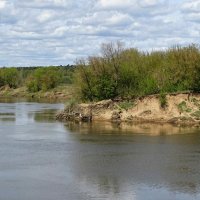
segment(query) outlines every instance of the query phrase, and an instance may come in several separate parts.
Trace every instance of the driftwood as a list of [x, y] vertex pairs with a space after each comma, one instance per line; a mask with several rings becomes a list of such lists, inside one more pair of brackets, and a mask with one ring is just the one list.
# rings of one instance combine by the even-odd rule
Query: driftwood
[[83, 115], [82, 113], [72, 112], [68, 113], [64, 112], [61, 112], [57, 114], [56, 117], [57, 120], [68, 121], [76, 121], [91, 122], [92, 120], [92, 115]]

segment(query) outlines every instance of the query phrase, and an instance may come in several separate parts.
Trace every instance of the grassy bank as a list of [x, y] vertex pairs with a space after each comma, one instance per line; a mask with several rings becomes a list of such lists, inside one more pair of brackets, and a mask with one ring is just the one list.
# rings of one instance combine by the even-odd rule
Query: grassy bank
[[13, 68], [15, 67], [7, 68], [0, 68], [0, 98], [34, 98], [39, 99], [43, 98], [43, 99], [47, 98], [48, 100], [53, 99], [58, 99], [62, 100], [71, 98], [74, 88], [73, 82], [74, 66], [53, 66], [49, 67], [23, 67]]
[[71, 84], [67, 85], [60, 85], [52, 89], [50, 89], [47, 91], [43, 91], [43, 90], [36, 92], [29, 92], [25, 86], [17, 88], [11, 88], [8, 86], [4, 86], [0, 88], [0, 98], [17, 98], [36, 99], [45, 99], [49, 101], [50, 100], [58, 100], [64, 102], [68, 101], [74, 97], [74, 95], [75, 87]]

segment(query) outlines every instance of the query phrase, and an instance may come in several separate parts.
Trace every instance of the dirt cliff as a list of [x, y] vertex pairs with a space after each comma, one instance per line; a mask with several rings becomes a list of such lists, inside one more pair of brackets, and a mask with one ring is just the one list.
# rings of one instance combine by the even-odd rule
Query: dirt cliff
[[136, 121], [147, 122], [166, 122], [170, 123], [193, 124], [200, 124], [200, 94], [184, 93], [179, 94], [169, 94], [164, 97], [166, 102], [164, 106], [161, 104], [160, 95], [153, 95], [144, 97], [129, 101], [122, 101], [104, 100], [99, 102], [84, 104], [80, 104], [74, 105], [71, 109], [68, 105], [65, 110], [61, 112], [57, 115], [57, 119], [62, 120], [98, 121], [98, 120], [105, 121], [128, 121], [132, 122]]

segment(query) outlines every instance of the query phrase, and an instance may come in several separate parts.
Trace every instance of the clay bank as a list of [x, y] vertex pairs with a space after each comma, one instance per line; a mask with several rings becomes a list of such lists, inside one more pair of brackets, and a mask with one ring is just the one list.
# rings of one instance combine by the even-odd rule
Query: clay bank
[[132, 122], [154, 122], [163, 123], [186, 124], [194, 124], [198, 126], [200, 123], [200, 94], [186, 93], [180, 93], [178, 94], [167, 94], [164, 98], [164, 104], [162, 104], [163, 98], [162, 100], [160, 95], [152, 95], [137, 99], [129, 101], [105, 100], [99, 102], [91, 103], [86, 104], [86, 103], [79, 104], [66, 106], [65, 110], [64, 110], [57, 114], [56, 119], [64, 121], [97, 121]]

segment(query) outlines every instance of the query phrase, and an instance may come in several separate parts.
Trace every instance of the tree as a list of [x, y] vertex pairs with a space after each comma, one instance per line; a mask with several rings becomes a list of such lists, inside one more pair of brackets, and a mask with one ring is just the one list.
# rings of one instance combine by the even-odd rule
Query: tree
[[1, 83], [4, 85], [9, 85], [9, 87], [14, 88], [16, 88], [19, 84], [19, 73], [17, 69], [15, 68], [3, 68], [1, 71], [1, 75], [0, 73], [1, 79]]
[[32, 92], [36, 92], [41, 90], [46, 91], [55, 87], [59, 84], [62, 76], [56, 68], [50, 67], [47, 68], [43, 67], [44, 68], [39, 68], [34, 71], [33, 75], [30, 76], [27, 81], [26, 85], [29, 91]]

